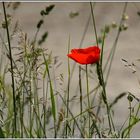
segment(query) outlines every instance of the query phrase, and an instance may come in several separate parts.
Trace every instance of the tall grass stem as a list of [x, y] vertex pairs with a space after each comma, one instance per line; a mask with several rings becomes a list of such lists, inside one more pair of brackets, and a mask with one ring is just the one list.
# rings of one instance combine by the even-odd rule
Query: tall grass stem
[[[71, 75], [70, 70], [70, 66], [69, 57], [68, 60], [68, 81], [67, 94], [67, 106], [66, 117], [68, 120], [69, 114], [69, 109], [68, 111], [69, 105], [69, 99], [70, 87], [70, 83]], [[67, 120], [66, 122], [66, 138], [68, 134], [68, 132], [69, 123]], [[69, 36], [68, 47], [68, 53], [69, 55], [70, 45], [70, 38]]]
[[13, 105], [14, 117], [14, 126], [13, 129], [14, 127], [13, 132], [12, 136], [13, 134], [16, 138], [17, 127], [16, 120], [17, 122], [17, 118], [16, 115], [17, 117], [16, 110], [16, 96], [15, 89], [14, 74], [13, 62], [12, 59], [13, 61], [12, 54], [12, 50], [11, 46], [10, 37], [8, 25], [7, 16], [6, 12], [5, 3], [3, 2], [2, 1], [3, 5], [4, 16], [5, 20], [6, 28], [8, 43], [9, 51], [9, 56], [11, 69], [11, 73], [12, 85], [13, 101]]
[[[112, 130], [111, 119], [110, 110], [107, 99], [105, 86], [103, 74], [102, 69], [102, 65], [100, 64], [103, 64], [98, 62], [97, 65], [97, 72], [99, 80], [100, 85], [101, 85], [103, 90], [102, 93], [102, 97], [104, 102], [106, 106], [108, 118], [108, 120], [110, 131], [112, 134]], [[93, 25], [96, 39], [97, 47], [98, 45], [98, 38], [97, 34], [96, 27], [95, 19], [92, 5], [92, 2], [90, 2], [90, 5], [92, 17]], [[101, 53], [101, 57], [103, 60], [103, 53]], [[103, 42], [102, 49], [104, 45], [104, 40]]]

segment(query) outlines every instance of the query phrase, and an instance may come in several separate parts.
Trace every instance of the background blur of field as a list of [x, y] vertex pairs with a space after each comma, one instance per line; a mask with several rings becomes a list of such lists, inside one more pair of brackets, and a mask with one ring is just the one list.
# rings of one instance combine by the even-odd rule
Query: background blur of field
[[[140, 3], [129, 3], [127, 9], [127, 14], [129, 18], [126, 22], [128, 25], [128, 29], [121, 33], [118, 43], [117, 48], [108, 82], [107, 89], [107, 95], [110, 102], [113, 99], [120, 93], [126, 91], [132, 92], [135, 95], [140, 98], [140, 86], [139, 82], [140, 78], [140, 62], [136, 61], [136, 59], [140, 59], [140, 17], [137, 13], [140, 8]], [[41, 29], [40, 34], [45, 31], [49, 31], [49, 36], [43, 46], [51, 50], [54, 56], [58, 56], [62, 64], [56, 71], [56, 76], [63, 72], [65, 78], [67, 75], [67, 47], [69, 35], [71, 39], [71, 48], [78, 48], [85, 27], [90, 14], [90, 7], [89, 3], [74, 3], [66, 2], [68, 3], [61, 2], [55, 3], [51, 2], [56, 5], [54, 9], [50, 15], [46, 18], [45, 23]], [[14, 18], [19, 21], [20, 26], [24, 32], [26, 32], [32, 39], [32, 35], [35, 33], [36, 25], [40, 16], [39, 14], [41, 9], [50, 4], [51, 3], [31, 2], [26, 3], [21, 3], [20, 7], [15, 13]], [[115, 3], [96, 3], [95, 10], [94, 8], [97, 29], [99, 34], [101, 29], [105, 24], [109, 24], [113, 22], [119, 23], [124, 3]], [[128, 113], [128, 100], [123, 98], [115, 107], [115, 122], [118, 122], [118, 127], [126, 118], [125, 114]], [[94, 31], [93, 29], [92, 22], [90, 21], [88, 29], [82, 47], [91, 46], [95, 41]], [[110, 32], [106, 40], [105, 45], [105, 55], [104, 60], [108, 56], [108, 52], [111, 48], [114, 40], [116, 36], [116, 30]], [[134, 62], [136, 66], [136, 72], [134, 75], [132, 70], [125, 67], [121, 60], [122, 58], [126, 59], [129, 63]], [[78, 73], [74, 72], [73, 81], [71, 85], [71, 95], [73, 92], [73, 88], [77, 82], [77, 74]], [[135, 126], [135, 133], [133, 133], [132, 137], [139, 137], [140, 124]], [[77, 12], [80, 14], [74, 18], [70, 18], [69, 15], [72, 12]], [[73, 60], [69, 62], [73, 65]], [[90, 86], [92, 89], [94, 82]], [[75, 111], [77, 109], [74, 107]]]

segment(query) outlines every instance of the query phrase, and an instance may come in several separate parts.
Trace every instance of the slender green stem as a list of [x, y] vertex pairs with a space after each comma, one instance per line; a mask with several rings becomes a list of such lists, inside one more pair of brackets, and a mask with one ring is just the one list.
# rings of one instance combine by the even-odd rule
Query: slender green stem
[[83, 110], [82, 99], [83, 101], [82, 97], [83, 99], [82, 94], [82, 87], [81, 74], [81, 66], [79, 64], [79, 83], [80, 95], [80, 112], [81, 114]]
[[40, 117], [39, 105], [39, 101], [37, 91], [37, 73], [36, 72], [38, 71], [34, 70], [33, 71], [33, 76], [32, 80], [33, 84], [33, 95], [34, 93], [33, 97], [34, 95], [34, 100], [35, 108], [33, 109], [35, 113], [35, 110], [37, 115], [36, 116], [36, 123], [37, 133], [40, 138], [41, 134], [40, 123], [40, 119], [39, 115]]
[[17, 128], [16, 121], [17, 119], [16, 114], [17, 116], [16, 111], [16, 101], [15, 88], [14, 77], [13, 64], [12, 59], [13, 61], [12, 54], [11, 45], [10, 41], [10, 37], [8, 25], [7, 16], [5, 7], [5, 3], [3, 1], [3, 7], [5, 20], [7, 35], [9, 50], [9, 55], [11, 68], [11, 72], [12, 84], [12, 88], [13, 92], [12, 90], [13, 94], [13, 103], [14, 117], [14, 128], [13, 132], [14, 130], [13, 135], [17, 136], [14, 134], [16, 134]]
[[140, 109], [140, 103], [139, 103], [136, 113], [135, 117], [136, 115], [137, 117]]
[[[68, 107], [68, 110], [74, 121], [78, 129], [82, 135], [83, 138], [85, 138], [84, 134], [81, 129], [78, 123], [77, 122], [77, 121], [74, 116], [70, 109]], [[63, 98], [61, 94], [59, 94], [59, 95], [63, 102], [66, 107], [67, 107], [67, 104], [66, 104], [64, 99]]]
[[[88, 103], [88, 107], [90, 110], [90, 103], [89, 90], [89, 86], [88, 73], [88, 66], [86, 64], [86, 77], [87, 91], [87, 97], [88, 101], [87, 99]], [[89, 119], [89, 123], [88, 121], [89, 125], [88, 123], [89, 131], [89, 138], [90, 136], [90, 111], [88, 111], [89, 117], [88, 115]]]
[[[69, 57], [68, 60], [68, 81], [67, 94], [67, 109], [66, 118], [68, 119], [69, 115], [69, 110], [68, 112], [69, 104], [69, 99], [70, 87], [70, 83], [71, 75], [70, 70], [70, 66]], [[68, 135], [68, 129], [69, 125], [68, 121], [67, 119], [66, 123], [66, 138]], [[68, 47], [68, 53], [69, 55], [70, 45], [70, 38], [69, 36]]]
[[131, 107], [131, 101], [129, 101], [129, 111], [130, 109], [129, 116], [129, 124], [128, 135], [129, 139], [130, 138], [130, 134], [131, 126], [131, 114], [132, 116]]
[[[80, 96], [80, 113], [81, 115], [83, 111], [83, 106], [82, 101], [83, 103], [82, 99], [83, 101], [82, 97], [83, 99], [82, 92], [82, 87], [81, 74], [81, 66], [79, 64], [79, 82]], [[81, 119], [81, 123], [82, 121], [82, 114], [80, 119]], [[82, 122], [81, 124], [81, 129], [82, 127]], [[81, 136], [82, 138], [82, 133]]]
[[[46, 139], [45, 131], [43, 126], [41, 122], [42, 121], [37, 122], [39, 123], [40, 129], [41, 130], [42, 130], [44, 136]], [[38, 119], [39, 121], [40, 119], [40, 118], [37, 112], [35, 111], [37, 110], [34, 111], [36, 116]], [[41, 137], [39, 136], [38, 136], [39, 138]]]
[[[81, 40], [79, 46], [79, 48], [81, 48], [83, 44], [86, 34], [88, 30], [89, 25], [91, 17], [91, 13], [88, 18], [87, 22], [85, 26]], [[72, 67], [71, 74], [71, 78], [72, 78], [76, 64], [76, 62], [75, 62]]]
[[90, 108], [90, 103], [89, 90], [89, 86], [88, 73], [88, 66], [86, 64], [86, 78], [87, 90], [88, 103], [88, 107]]
[[103, 38], [102, 47], [101, 51], [102, 49], [101, 53], [100, 64], [102, 68], [103, 57], [104, 49], [104, 45], [106, 33], [104, 30]]
[[[81, 113], [77, 115], [74, 117], [75, 119], [79, 117], [85, 113], [89, 112], [91, 109], [95, 108], [96, 107], [90, 107], [92, 108], [88, 108]], [[70, 122], [74, 119], [72, 118], [68, 120], [70, 121], [68, 122]]]
[[24, 89], [23, 91], [24, 87], [23, 86], [23, 89], [21, 90], [23, 90], [22, 93], [22, 103], [21, 108], [22, 112], [21, 113], [21, 136], [23, 139], [23, 132], [24, 128], [23, 127], [24, 121], [23, 117], [24, 119], [24, 97], [25, 99], [24, 95], [24, 91], [23, 93]]
[[29, 123], [30, 127], [29, 125], [30, 129], [29, 132], [30, 130], [30, 139], [32, 136], [32, 121], [33, 123], [32, 114], [32, 105], [33, 107], [32, 102], [32, 91], [31, 86], [32, 88], [31, 83], [31, 69], [29, 72], [29, 81], [30, 79], [29, 86], [30, 91], [29, 89], [30, 92], [30, 96], [29, 94], [30, 99], [29, 106]]
[[56, 106], [54, 93], [52, 83], [50, 74], [49, 70], [49, 66], [47, 61], [45, 57], [45, 55], [46, 54], [42, 53], [45, 63], [47, 74], [48, 74], [48, 78], [50, 83], [50, 93], [51, 99], [52, 111], [54, 123], [54, 138], [58, 137], [57, 136], [57, 132], [56, 123]]
[[[117, 36], [116, 34], [115, 40], [112, 47], [106, 62], [104, 68], [103, 67], [103, 72], [105, 72], [107, 68], [108, 65], [109, 64], [109, 71], [108, 69], [107, 75], [105, 79], [105, 84], [107, 85], [108, 78], [109, 72], [111, 68], [111, 64], [113, 63], [108, 64], [110, 63], [109, 62], [110, 59], [113, 59], [112, 54], [114, 51], [117, 45], [117, 42], [119, 38], [121, 30], [119, 28], [117, 34]], [[100, 87], [99, 84], [92, 90], [91, 90], [90, 94], [94, 92], [94, 91]], [[126, 9], [126, 5], [127, 7], [126, 3], [127, 4], [126, 2], [123, 9], [122, 15], [125, 13]], [[119, 27], [122, 25], [122, 21], [123, 21], [121, 16], [121, 19], [119, 23]]]
[[[117, 35], [112, 48], [110, 55], [109, 54], [110, 61], [108, 70], [106, 78], [105, 82], [106, 81], [108, 80], [111, 69], [112, 64], [114, 57], [117, 45], [118, 41], [121, 31], [120, 29], [123, 22], [123, 16], [126, 11], [127, 7], [127, 2], [126, 2], [123, 9], [122, 13], [121, 17], [122, 15], [120, 22], [118, 30]], [[106, 63], [105, 67], [106, 69], [107, 64], [109, 61], [107, 62]], [[109, 59], [108, 58], [108, 60], [109, 60]], [[107, 85], [107, 82], [106, 83]]]
[[[112, 132], [111, 120], [113, 120], [109, 117], [111, 117], [110, 110], [107, 100], [106, 92], [104, 80], [102, 69], [102, 65], [100, 64], [102, 64], [102, 60], [101, 59], [101, 63], [97, 63], [97, 72], [99, 80], [100, 85], [101, 85], [103, 90], [102, 95], [103, 100], [106, 106], [108, 118], [109, 128], [110, 128], [110, 132]], [[92, 4], [90, 1], [91, 12], [92, 14], [93, 25], [95, 33], [96, 41], [98, 47], [98, 38], [96, 29], [96, 25], [94, 15]], [[101, 57], [103, 60], [103, 53], [102, 51]], [[103, 41], [102, 47], [103, 49], [104, 43]], [[105, 37], [105, 34], [104, 35]]]
[[98, 62], [97, 65], [97, 72], [99, 80], [100, 85], [101, 85], [103, 90], [102, 93], [102, 98], [106, 106], [108, 118], [109, 128], [110, 128], [110, 132], [112, 132], [112, 129], [110, 117], [110, 111], [109, 106], [107, 101], [106, 92], [104, 80], [102, 70], [100, 65], [99, 64]]
[[93, 9], [92, 2], [90, 2], [91, 12], [93, 23], [94, 30], [96, 39], [97, 47], [98, 45], [98, 38], [96, 28], [95, 17], [94, 16]]
[[43, 78], [43, 115], [44, 113], [43, 118], [44, 119], [43, 122], [44, 120], [43, 126], [44, 132], [45, 130], [45, 136], [46, 134], [46, 102], [45, 89], [45, 78]]

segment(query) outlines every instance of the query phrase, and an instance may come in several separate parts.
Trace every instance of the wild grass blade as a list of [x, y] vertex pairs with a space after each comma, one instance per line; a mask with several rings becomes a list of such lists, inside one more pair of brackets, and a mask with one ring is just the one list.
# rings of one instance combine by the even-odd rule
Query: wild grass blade
[[129, 137], [129, 133], [130, 131], [133, 127], [134, 126], [140, 121], [140, 119], [138, 118], [134, 118], [132, 117], [130, 121], [130, 123], [128, 127], [127, 127], [122, 131], [121, 138], [125, 138]]
[[13, 64], [12, 59], [13, 61], [12, 54], [11, 46], [10, 37], [8, 25], [7, 16], [5, 5], [4, 1], [3, 3], [2, 1], [3, 7], [4, 15], [6, 27], [7, 37], [9, 49], [9, 56], [10, 60], [11, 72], [12, 86], [12, 88], [13, 92], [12, 90], [13, 96], [13, 106], [14, 118], [14, 122], [13, 133], [12, 137], [16, 137], [17, 127], [16, 121], [17, 121], [16, 105], [16, 97], [15, 88], [14, 75]]
[[70, 122], [75, 119], [76, 119], [81, 116], [87, 112], [90, 112], [90, 110], [96, 107], [93, 107], [89, 108], [84, 111], [83, 111], [79, 114], [70, 119], [67, 120]]
[[[97, 71], [99, 82], [102, 87], [103, 91], [102, 92], [102, 98], [106, 106], [107, 113], [108, 117], [109, 129], [110, 129], [109, 134], [111, 132], [112, 134], [112, 130], [111, 119], [110, 110], [107, 99], [105, 86], [103, 74], [102, 70], [102, 66], [98, 61], [97, 66]], [[97, 34], [96, 27], [95, 19], [93, 9], [92, 4], [90, 1], [90, 5], [92, 16], [93, 25], [96, 39], [97, 47], [98, 45], [98, 38]], [[113, 127], [114, 125], [114, 124], [112, 121]], [[114, 127], [112, 128], [116, 129]], [[104, 43], [103, 44], [104, 46]], [[102, 47], [103, 49], [103, 46]]]
[[[120, 22], [117, 34], [116, 38], [113, 45], [112, 49], [108, 58], [108, 60], [110, 60], [109, 66], [106, 76], [106, 80], [105, 78], [106, 83], [107, 85], [107, 83], [111, 69], [113, 60], [114, 58], [115, 53], [118, 41], [121, 31], [120, 29], [123, 22], [123, 18], [125, 11], [126, 13], [127, 6], [127, 2], [126, 2], [123, 9]], [[107, 61], [105, 67], [106, 69], [107, 64], [109, 61]]]
[[[80, 132], [81, 135], [82, 133], [82, 137], [85, 138], [85, 136], [80, 127], [78, 123], [70, 109], [68, 107], [69, 112], [73, 119], [77, 127]], [[67, 107], [67, 105], [61, 94], [59, 94], [59, 95], [62, 100], [64, 105]]]
[[44, 60], [46, 68], [46, 69], [48, 76], [50, 84], [50, 95], [51, 99], [52, 111], [54, 122], [54, 127], [55, 131], [54, 129], [55, 133], [54, 136], [56, 139], [56, 132], [57, 134], [56, 129], [57, 131], [56, 124], [56, 106], [54, 94], [53, 90], [52, 83], [49, 70], [48, 63], [45, 57], [44, 52], [43, 55]]
[[[70, 81], [71, 77], [70, 66], [69, 57], [68, 59], [68, 82], [67, 95], [67, 105], [66, 118], [70, 117], [69, 116], [69, 110], [68, 112], [69, 104], [69, 100], [70, 86]], [[68, 135], [68, 127], [70, 127], [68, 121], [66, 121], [66, 138]], [[68, 52], [67, 52], [69, 55], [70, 47], [70, 37], [69, 35], [68, 46]]]

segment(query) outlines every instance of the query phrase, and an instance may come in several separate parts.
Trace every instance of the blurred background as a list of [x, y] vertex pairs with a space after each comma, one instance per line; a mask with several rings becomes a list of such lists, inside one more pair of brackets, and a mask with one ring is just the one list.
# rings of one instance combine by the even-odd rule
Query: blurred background
[[[65, 80], [67, 80], [67, 54], [68, 40], [70, 35], [70, 41], [71, 43], [70, 48], [78, 48], [82, 39], [83, 42], [81, 46], [82, 48], [90, 46], [96, 44], [95, 36], [92, 21], [90, 17], [91, 13], [90, 8], [90, 4], [87, 2], [26, 2], [22, 2], [18, 10], [14, 14], [14, 21], [18, 20], [20, 26], [23, 32], [27, 33], [28, 37], [33, 38], [36, 31], [36, 25], [40, 18], [40, 11], [48, 5], [55, 4], [55, 7], [50, 14], [50, 15], [45, 18], [45, 22], [42, 27], [39, 33], [41, 36], [44, 31], [48, 31], [48, 37], [42, 47], [47, 48], [52, 52], [53, 56], [58, 56], [59, 61], [63, 64], [56, 70], [56, 77], [61, 74], [65, 75], [64, 76]], [[140, 8], [140, 3], [134, 3], [130, 2], [127, 6], [126, 13], [126, 19], [125, 23], [128, 28], [124, 31], [121, 32], [117, 45], [116, 52], [113, 61], [112, 66], [107, 85], [107, 92], [108, 100], [111, 101], [118, 95], [123, 92], [130, 92], [136, 96], [136, 97], [140, 98], [140, 40], [140, 14], [139, 16]], [[119, 25], [125, 3], [123, 2], [107, 2], [105, 3], [101, 2], [97, 2], [94, 7], [94, 11], [96, 23], [97, 33], [99, 35], [101, 34], [101, 30], [105, 25], [109, 25], [113, 23]], [[128, 102], [127, 98], [123, 98], [114, 106], [115, 122], [119, 127], [125, 120], [129, 112], [128, 106]], [[105, 63], [116, 38], [117, 34], [117, 29], [111, 29], [107, 36], [105, 42], [105, 46], [103, 63]], [[76, 66], [72, 80], [71, 89], [71, 97], [75, 91], [78, 80], [78, 75], [76, 71], [78, 70], [78, 64]], [[140, 124], [137, 124], [133, 130], [134, 132], [132, 137], [139, 137]], [[126, 67], [122, 59], [127, 60], [129, 64], [135, 64], [131, 67]], [[91, 83], [90, 89], [93, 89], [93, 85], [97, 83], [97, 77], [95, 73], [95, 83]], [[71, 66], [75, 63], [70, 59]], [[84, 31], [85, 33], [84, 40], [83, 37]], [[64, 82], [65, 86], [68, 84]], [[76, 106], [74, 109], [76, 110]]]

